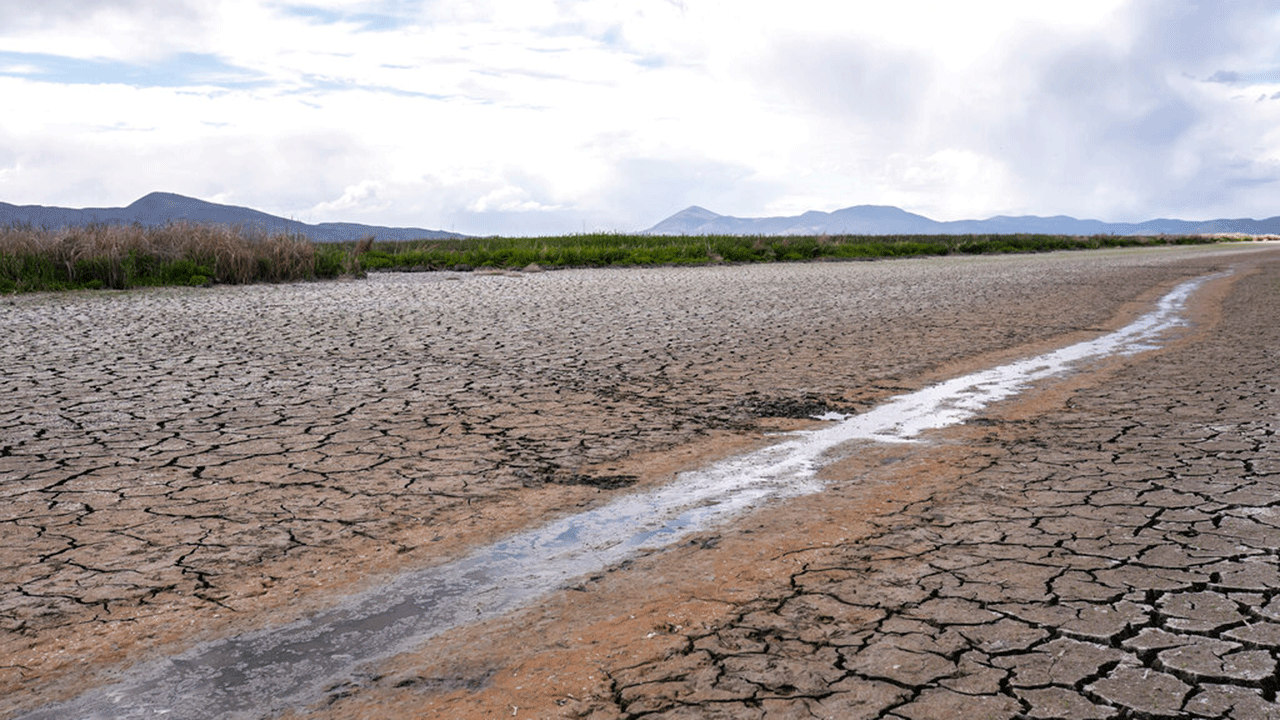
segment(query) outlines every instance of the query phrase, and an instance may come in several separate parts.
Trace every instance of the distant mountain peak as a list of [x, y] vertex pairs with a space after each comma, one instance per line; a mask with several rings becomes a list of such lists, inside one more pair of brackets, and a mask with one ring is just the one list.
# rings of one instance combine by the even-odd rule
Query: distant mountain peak
[[696, 205], [692, 205], [675, 214], [673, 217], [681, 217], [714, 219], [722, 216], [701, 206]]
[[660, 222], [642, 233], [660, 235], [821, 235], [1008, 234], [1098, 235], [1173, 235], [1228, 231], [1257, 235], [1280, 234], [1280, 216], [1263, 220], [1225, 219], [1201, 221], [1158, 219], [1135, 223], [1110, 223], [1061, 215], [1051, 217], [1029, 216], [997, 216], [981, 220], [938, 221], [893, 206], [863, 204], [828, 212], [811, 210], [796, 216], [746, 218], [720, 215], [695, 204]]
[[129, 207], [140, 204], [144, 204], [158, 202], [179, 202], [183, 201], [204, 202], [204, 201], [174, 193], [158, 191], [154, 191], [143, 196], [131, 203]]
[[692, 229], [700, 227], [724, 217], [698, 205], [692, 205], [669, 217], [647, 232], [654, 234], [678, 235], [685, 234], [699, 234]]
[[199, 199], [168, 192], [151, 192], [141, 197], [126, 207], [126, 209], [179, 207], [232, 207], [230, 206], [222, 206]]
[[845, 213], [855, 213], [865, 215], [871, 215], [875, 214], [889, 216], [900, 216], [925, 217], [914, 213], [910, 212], [896, 206], [888, 205], [863, 204], [847, 207], [830, 214]]
[[0, 226], [17, 223], [53, 229], [97, 223], [154, 226], [177, 222], [189, 222], [240, 227], [251, 231], [296, 233], [318, 242], [337, 242], [350, 241], [373, 235], [382, 241], [455, 238], [462, 235], [436, 230], [374, 226], [351, 223], [327, 223], [312, 225], [276, 216], [249, 208], [215, 203], [168, 192], [156, 191], [145, 195], [124, 208], [93, 208], [77, 209], [36, 206], [17, 206], [0, 203]]

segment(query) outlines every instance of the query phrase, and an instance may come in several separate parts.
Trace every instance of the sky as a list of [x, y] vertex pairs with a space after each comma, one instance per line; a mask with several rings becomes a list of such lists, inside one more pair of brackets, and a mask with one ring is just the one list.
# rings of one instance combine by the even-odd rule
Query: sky
[[741, 217], [788, 215], [866, 204], [894, 205], [938, 220], [1058, 214], [1112, 221], [1280, 216], [1280, 5], [1271, 0], [817, 1], [691, 0], [0, 0], [0, 202], [77, 207], [119, 207], [155, 190], [248, 207], [310, 223], [338, 221], [447, 230], [469, 234], [531, 235], [644, 229], [691, 204]]

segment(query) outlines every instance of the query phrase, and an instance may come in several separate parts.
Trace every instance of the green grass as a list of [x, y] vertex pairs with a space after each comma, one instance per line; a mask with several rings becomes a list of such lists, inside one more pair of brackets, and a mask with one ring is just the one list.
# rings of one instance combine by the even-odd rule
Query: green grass
[[0, 229], [0, 293], [52, 290], [279, 282], [357, 276], [370, 269], [409, 270], [460, 270], [485, 268], [641, 266], [858, 259], [957, 254], [1018, 253], [1110, 247], [1217, 243], [1217, 238], [1196, 236], [1107, 236], [1077, 237], [1046, 235], [758, 236], [655, 236], [612, 234], [584, 234], [555, 237], [509, 238], [498, 237], [375, 243], [370, 237], [357, 243], [313, 243], [299, 236], [245, 232], [235, 228], [179, 223], [161, 227], [95, 225], [56, 232], [21, 226]]
[[794, 236], [650, 236], [615, 234], [586, 234], [555, 237], [519, 238], [476, 238], [451, 240], [374, 243], [370, 251], [359, 256], [361, 265], [367, 269], [428, 270], [486, 268], [519, 268], [534, 264], [546, 267], [584, 267], [773, 262], [963, 254], [1039, 252], [1057, 250], [1217, 242], [1214, 238], [1191, 236], [1167, 237], [1109, 236], [1078, 237], [1025, 234], [1012, 235]]

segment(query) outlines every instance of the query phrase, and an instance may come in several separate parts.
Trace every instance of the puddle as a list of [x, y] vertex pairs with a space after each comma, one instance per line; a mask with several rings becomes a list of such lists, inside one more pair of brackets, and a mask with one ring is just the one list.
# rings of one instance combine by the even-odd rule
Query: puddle
[[350, 598], [333, 608], [303, 621], [198, 646], [183, 654], [132, 669], [122, 682], [92, 690], [76, 699], [20, 716], [22, 720], [53, 718], [255, 718], [321, 699], [327, 690], [356, 676], [362, 666], [417, 646], [430, 637], [456, 626], [510, 612], [584, 575], [616, 564], [644, 549], [660, 547], [715, 526], [767, 500], [820, 491], [816, 473], [828, 451], [850, 441], [913, 442], [922, 432], [964, 422], [992, 403], [1008, 398], [1036, 381], [1064, 373], [1089, 360], [1150, 350], [1183, 323], [1180, 314], [1190, 293], [1214, 275], [1183, 283], [1161, 299], [1156, 309], [1116, 332], [1035, 357], [978, 372], [896, 397], [861, 415], [823, 415], [831, 424], [816, 430], [794, 433], [778, 444], [678, 476], [672, 483], [649, 491], [622, 496], [605, 506], [521, 533], [446, 565], [404, 575], [379, 588]]

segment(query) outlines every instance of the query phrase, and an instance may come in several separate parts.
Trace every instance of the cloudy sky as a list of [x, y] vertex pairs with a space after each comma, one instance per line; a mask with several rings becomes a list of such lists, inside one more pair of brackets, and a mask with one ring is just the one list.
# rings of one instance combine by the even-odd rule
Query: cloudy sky
[[891, 204], [941, 220], [1008, 214], [1069, 215], [1115, 221], [1280, 216], [1280, 10], [1274, 0], [861, 1], [627, 0], [0, 0], [0, 202], [80, 207], [124, 205], [155, 189], [250, 207], [308, 222], [347, 221], [451, 230], [472, 234], [523, 234], [642, 229], [691, 204], [738, 216], [782, 215], [862, 204]]

